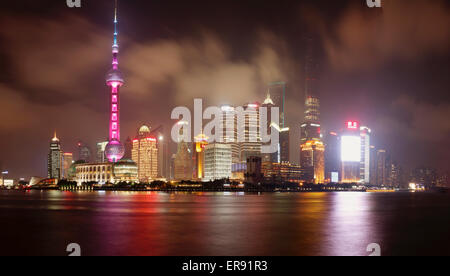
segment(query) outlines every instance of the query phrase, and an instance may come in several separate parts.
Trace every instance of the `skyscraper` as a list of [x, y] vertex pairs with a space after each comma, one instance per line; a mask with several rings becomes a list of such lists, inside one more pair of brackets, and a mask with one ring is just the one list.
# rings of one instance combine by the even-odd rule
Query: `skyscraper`
[[285, 128], [286, 126], [286, 101], [287, 83], [282, 81], [278, 82], [274, 82], [270, 83], [268, 89], [268, 93], [274, 106], [280, 107], [279, 108], [280, 113], [279, 116], [280, 120], [279, 123], [279, 127], [281, 128]]
[[62, 158], [62, 178], [65, 179], [69, 179], [69, 171], [73, 163], [73, 154], [71, 153], [63, 153]]
[[140, 128], [136, 137], [133, 141], [132, 153], [132, 157], [133, 161], [137, 164], [138, 168], [138, 180], [144, 182], [148, 182], [157, 178], [158, 176], [158, 156], [157, 141], [156, 137], [151, 136], [149, 127], [144, 125]]
[[167, 140], [164, 134], [164, 128], [162, 125], [156, 128], [157, 129], [152, 130], [151, 135], [157, 139], [158, 159], [158, 178], [164, 178], [168, 177], [169, 173], [168, 174], [169, 166], [170, 168], [168, 157], [169, 157], [168, 148], [169, 150], [168, 138]]
[[78, 160], [81, 160], [88, 163], [92, 161], [91, 158], [91, 150], [87, 144], [81, 141], [80, 140], [77, 144], [78, 152]]
[[401, 177], [401, 169], [399, 165], [395, 162], [390, 161], [387, 167], [387, 176], [388, 180], [387, 182], [389, 187], [397, 188], [401, 188], [402, 184]]
[[[184, 139], [183, 129], [181, 127], [178, 139], [177, 152], [173, 158], [173, 178], [178, 181], [183, 180], [191, 180], [193, 175], [192, 166], [192, 157], [187, 143]], [[188, 122], [181, 121], [176, 124], [183, 125], [188, 125]]]
[[[274, 101], [273, 101], [269, 89], [269, 91], [266, 98], [261, 106], [267, 108], [267, 122], [266, 126], [268, 134], [272, 133], [272, 131], [276, 131], [274, 125], [275, 125], [272, 121], [272, 108], [276, 106], [275, 105]], [[279, 151], [278, 151], [274, 153], [263, 153], [261, 157], [262, 157], [262, 161], [263, 163], [268, 162], [278, 162], [277, 157], [279, 155]], [[262, 144], [266, 146], [270, 145], [270, 142], [267, 142]]]
[[111, 88], [110, 102], [109, 142], [105, 150], [107, 159], [111, 162], [117, 162], [122, 159], [125, 153], [125, 149], [123, 145], [120, 141], [120, 101], [119, 92], [120, 88], [125, 82], [122, 74], [118, 67], [119, 64], [118, 59], [119, 50], [118, 37], [118, 13], [117, 0], [115, 2], [114, 25], [114, 39], [112, 49], [113, 58], [112, 65], [112, 69], [107, 73], [106, 84]]
[[230, 105], [225, 105], [221, 107], [222, 113], [221, 121], [221, 125], [223, 129], [223, 143], [230, 145], [232, 153], [232, 164], [239, 164], [241, 160], [240, 159], [240, 145], [237, 140], [237, 116], [235, 107], [229, 106]]
[[304, 180], [308, 183], [320, 184], [324, 183], [325, 179], [325, 170], [324, 166], [325, 164], [324, 155], [325, 151], [325, 147], [322, 141], [318, 140], [310, 140], [301, 145], [301, 166], [303, 170], [305, 179]]
[[109, 142], [107, 141], [103, 142], [101, 142], [97, 143], [97, 163], [105, 163], [107, 159], [106, 156], [105, 152], [106, 146], [107, 146]]
[[387, 157], [386, 150], [382, 149], [381, 149], [377, 151], [377, 157], [376, 176], [377, 174], [376, 181], [376, 185], [379, 186], [383, 186], [387, 185], [387, 177], [386, 173], [387, 173], [386, 167]]
[[370, 184], [372, 185], [376, 185], [377, 181], [377, 151], [375, 147], [376, 146], [371, 145], [370, 148]]
[[208, 137], [207, 137], [202, 133], [200, 134], [194, 138], [193, 149], [193, 174], [192, 178], [195, 180], [202, 180], [205, 176], [204, 172], [205, 160], [205, 150], [206, 146], [208, 143]]
[[337, 132], [332, 131], [325, 133], [324, 141], [326, 150], [325, 153], [325, 177], [327, 181], [331, 183], [335, 183], [339, 182], [340, 168], [340, 138]]
[[[273, 153], [268, 153], [262, 154], [262, 162], [271, 162], [276, 163], [289, 162], [290, 160], [289, 156], [290, 150], [290, 131], [289, 127], [282, 127], [286, 124], [282, 122], [278, 124], [272, 121], [272, 115], [271, 108], [275, 107], [276, 105], [272, 98], [270, 93], [268, 93], [267, 97], [261, 106], [267, 108], [267, 129], [271, 134], [273, 130], [278, 133], [279, 137], [279, 142], [277, 146], [277, 151]], [[269, 146], [271, 142], [268, 142], [263, 145]]]
[[126, 159], [132, 159], [132, 141], [130, 137], [126, 137], [128, 138], [126, 139], [124, 147], [125, 147], [125, 154], [123, 158]]
[[320, 133], [321, 135], [320, 126], [320, 103], [318, 89], [318, 64], [316, 61], [314, 50], [313, 41], [312, 39], [308, 39], [307, 44], [307, 53], [305, 63], [305, 107], [304, 122], [301, 128], [301, 138], [303, 143], [310, 139], [320, 139]]
[[214, 143], [206, 145], [205, 150], [205, 157], [204, 180], [207, 181], [225, 179], [231, 178], [232, 172], [232, 153], [230, 144], [218, 143]]
[[255, 156], [261, 156], [261, 146], [262, 146], [260, 132], [259, 103], [249, 103], [244, 106], [244, 116], [238, 118], [238, 125], [243, 126], [244, 130], [244, 135], [243, 137], [244, 141], [240, 143], [240, 161], [246, 161], [248, 157]]
[[62, 177], [62, 153], [61, 148], [60, 141], [57, 137], [55, 132], [54, 138], [51, 140], [50, 145], [50, 151], [48, 157], [48, 178], [57, 179], [61, 179]]
[[341, 137], [341, 173], [342, 177], [341, 181], [344, 183], [359, 183], [361, 179], [361, 137], [359, 123], [355, 121], [348, 121], [344, 130]]
[[305, 181], [311, 183], [319, 184], [324, 183], [325, 173], [325, 160], [324, 155], [325, 147], [321, 139], [320, 110], [320, 103], [318, 95], [317, 83], [318, 67], [313, 51], [312, 40], [309, 40], [305, 64], [305, 106], [304, 121], [301, 128], [300, 163], [304, 171]]
[[370, 137], [371, 131], [372, 130], [367, 127], [363, 126], [360, 128], [361, 134], [360, 132], [361, 138], [361, 157], [360, 170], [361, 182], [367, 184], [371, 183], [370, 182], [370, 164], [371, 160], [370, 155], [371, 152], [370, 147]]

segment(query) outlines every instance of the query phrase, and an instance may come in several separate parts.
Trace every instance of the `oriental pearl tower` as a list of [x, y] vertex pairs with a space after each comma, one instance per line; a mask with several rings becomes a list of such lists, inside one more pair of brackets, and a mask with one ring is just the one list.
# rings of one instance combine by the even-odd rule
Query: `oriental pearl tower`
[[109, 142], [105, 149], [106, 156], [109, 161], [115, 163], [122, 159], [125, 153], [125, 149], [123, 145], [120, 141], [120, 103], [119, 92], [120, 88], [125, 82], [122, 74], [118, 68], [119, 63], [118, 60], [119, 49], [118, 40], [118, 11], [117, 0], [115, 0], [114, 23], [114, 40], [112, 48], [113, 61], [112, 62], [112, 69], [107, 73], [106, 82], [111, 91], [110, 96], [110, 109], [109, 138]]

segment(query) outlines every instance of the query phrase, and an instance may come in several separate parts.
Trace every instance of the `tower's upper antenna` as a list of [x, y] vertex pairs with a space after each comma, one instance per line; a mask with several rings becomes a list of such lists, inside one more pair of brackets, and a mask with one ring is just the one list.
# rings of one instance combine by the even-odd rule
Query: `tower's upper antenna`
[[119, 1], [115, 0], [115, 13], [114, 20], [115, 18], [114, 22], [117, 23], [117, 16], [118, 6], [118, 2]]
[[117, 45], [118, 41], [117, 42], [118, 30], [118, 0], [115, 0], [115, 4], [114, 17], [114, 45]]

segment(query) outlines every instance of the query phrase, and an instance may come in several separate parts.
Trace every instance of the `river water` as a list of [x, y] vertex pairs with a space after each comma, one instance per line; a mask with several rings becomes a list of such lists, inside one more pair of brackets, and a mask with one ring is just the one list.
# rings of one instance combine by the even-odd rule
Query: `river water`
[[69, 243], [80, 244], [82, 255], [160, 255], [181, 256], [188, 255], [201, 256], [302, 255], [368, 255], [367, 246], [372, 243], [380, 244], [382, 255], [450, 255], [450, 195], [435, 193], [274, 193], [255, 194], [235, 193], [94, 192], [27, 191], [0, 191], [0, 255], [68, 255], [66, 248]]

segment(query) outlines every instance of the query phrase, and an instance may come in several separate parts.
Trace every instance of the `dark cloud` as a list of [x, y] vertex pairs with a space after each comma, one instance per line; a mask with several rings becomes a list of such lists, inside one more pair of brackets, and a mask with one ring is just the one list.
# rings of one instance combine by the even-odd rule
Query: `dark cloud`
[[323, 28], [321, 32], [325, 50], [332, 66], [339, 70], [371, 70], [379, 67], [388, 62], [418, 62], [429, 53], [447, 54], [450, 46], [450, 12], [447, 2], [438, 0], [431, 1], [415, 0], [383, 0], [383, 7], [380, 11], [367, 9], [363, 11], [360, 6], [351, 6], [340, 18], [330, 30]]

